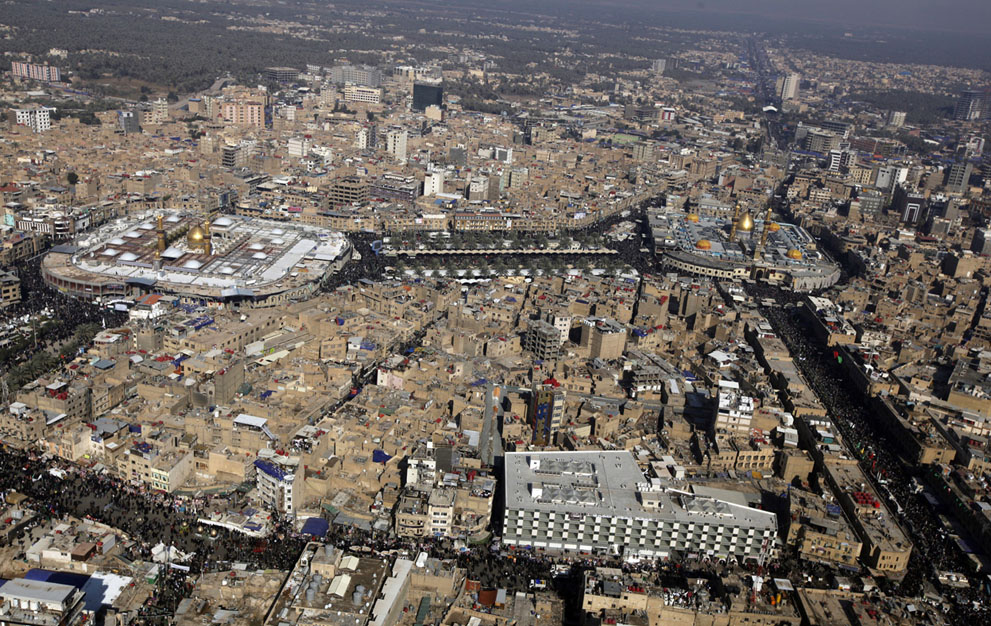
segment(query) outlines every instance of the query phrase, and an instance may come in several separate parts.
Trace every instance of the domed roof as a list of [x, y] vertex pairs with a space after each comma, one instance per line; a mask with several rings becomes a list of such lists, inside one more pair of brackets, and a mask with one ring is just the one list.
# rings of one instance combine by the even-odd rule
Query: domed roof
[[801, 251], [797, 249], [793, 248], [789, 249], [785, 256], [795, 260], [801, 260], [803, 255]]
[[204, 232], [201, 226], [197, 225], [191, 228], [187, 234], [187, 242], [191, 244], [200, 244], [204, 239]]
[[700, 239], [695, 245], [696, 248], [700, 250], [711, 250], [712, 245], [710, 241], [706, 239]]
[[774, 222], [771, 222], [768, 226], [769, 233], [770, 232], [776, 232], [780, 231], [781, 227], [778, 223]]
[[754, 221], [752, 217], [748, 211], [740, 217], [737, 223], [737, 231], [744, 232], [749, 232], [753, 231], [754, 227]]
[[698, 215], [694, 213], [691, 213], [687, 215], [685, 219], [690, 222], [697, 223], [700, 221], [699, 215]]

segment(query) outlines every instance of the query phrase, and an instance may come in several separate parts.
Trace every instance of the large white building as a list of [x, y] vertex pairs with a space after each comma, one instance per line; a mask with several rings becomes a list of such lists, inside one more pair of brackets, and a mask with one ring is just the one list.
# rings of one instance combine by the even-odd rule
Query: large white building
[[765, 560], [773, 554], [777, 525], [774, 513], [749, 507], [742, 495], [736, 492], [700, 487], [675, 488], [674, 483], [646, 479], [629, 451], [581, 451], [577, 452], [530, 452], [508, 453], [505, 457], [505, 510], [503, 524], [503, 542], [508, 545], [553, 550], [618, 554], [627, 559], [650, 558], [674, 558], [693, 554], [712, 557]]

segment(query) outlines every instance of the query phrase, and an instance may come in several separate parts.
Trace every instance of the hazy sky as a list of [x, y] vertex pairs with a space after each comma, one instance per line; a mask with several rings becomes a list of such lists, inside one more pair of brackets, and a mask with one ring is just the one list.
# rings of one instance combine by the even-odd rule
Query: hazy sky
[[618, 0], [644, 6], [713, 12], [803, 19], [844, 24], [853, 27], [860, 25], [877, 25], [918, 28], [928, 30], [956, 30], [972, 32], [991, 32], [991, 0]]

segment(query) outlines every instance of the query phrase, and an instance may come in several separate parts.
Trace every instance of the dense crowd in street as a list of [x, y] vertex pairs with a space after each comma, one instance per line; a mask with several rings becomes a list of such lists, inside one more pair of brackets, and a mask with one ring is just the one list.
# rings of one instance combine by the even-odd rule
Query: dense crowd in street
[[[66, 341], [71, 338], [78, 327], [87, 324], [96, 324], [110, 328], [125, 324], [128, 313], [114, 310], [71, 297], [47, 286], [42, 279], [40, 270], [41, 256], [24, 262], [13, 269], [21, 282], [21, 302], [4, 309], [0, 318], [0, 322], [11, 321], [26, 315], [34, 317], [34, 326], [42, 325], [45, 329], [32, 338], [33, 351], [26, 351], [14, 358], [12, 362], [3, 363], [4, 370], [28, 359], [38, 350], [56, 350]], [[55, 320], [56, 324], [44, 325], [44, 319]], [[31, 321], [25, 326], [32, 326]]]
[[[889, 508], [894, 512], [900, 510], [899, 521], [913, 541], [913, 550], [908, 571], [900, 586], [900, 593], [910, 596], [917, 596], [927, 591], [938, 590], [954, 602], [954, 614], [962, 619], [987, 619], [991, 612], [983, 586], [977, 582], [968, 589], [955, 589], [950, 592], [938, 587], [937, 573], [941, 571], [965, 573], [970, 570], [958, 545], [942, 528], [936, 513], [924, 496], [911, 488], [911, 480], [918, 472], [918, 468], [911, 465], [898, 455], [899, 446], [878, 422], [867, 413], [868, 399], [848, 382], [846, 373], [824, 344], [817, 343], [794, 306], [762, 307], [761, 311], [790, 350], [803, 376], [827, 410], [852, 453], [864, 450], [859, 456], [864, 473], [873, 479], [878, 494], [889, 495]], [[781, 305], [796, 305], [801, 296], [764, 285], [751, 285], [747, 287], [751, 295], [761, 299], [771, 298]], [[876, 484], [877, 475], [884, 477], [886, 485]]]

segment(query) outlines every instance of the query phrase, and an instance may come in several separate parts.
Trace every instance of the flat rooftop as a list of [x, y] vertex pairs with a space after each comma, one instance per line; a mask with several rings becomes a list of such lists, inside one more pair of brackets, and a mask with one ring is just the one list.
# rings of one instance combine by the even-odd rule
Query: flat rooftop
[[[723, 523], [737, 523], [760, 528], [776, 529], [776, 520], [772, 513], [755, 509], [724, 499], [672, 489], [653, 490], [629, 451], [581, 451], [577, 452], [523, 452], [506, 454], [506, 508], [510, 510], [527, 510], [574, 514], [706, 523], [718, 518]], [[650, 501], [651, 508], [644, 507], [644, 501]]]

